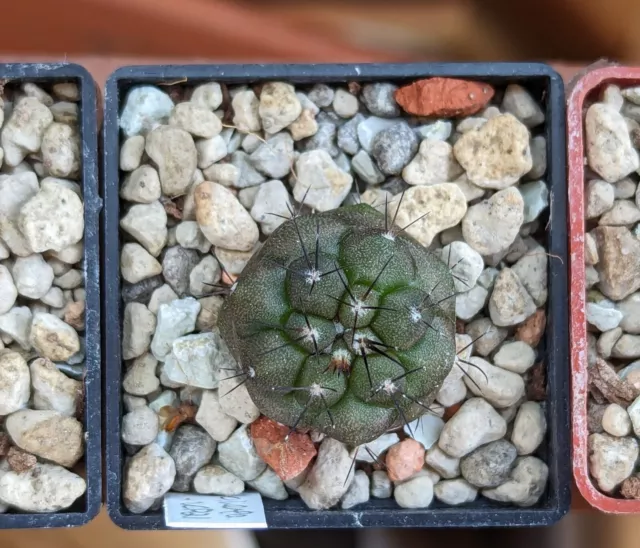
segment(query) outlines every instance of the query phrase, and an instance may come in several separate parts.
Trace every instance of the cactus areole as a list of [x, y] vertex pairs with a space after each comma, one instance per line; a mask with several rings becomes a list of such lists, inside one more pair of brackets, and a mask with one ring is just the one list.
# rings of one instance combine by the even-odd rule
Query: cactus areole
[[250, 260], [222, 308], [219, 323], [222, 337], [230, 348], [253, 401], [265, 416], [294, 428], [314, 428], [351, 446], [367, 443], [391, 429], [424, 415], [455, 361], [455, 303], [453, 278], [448, 265], [393, 224], [393, 214], [386, 215], [363, 203], [322, 213], [295, 215], [281, 225]]

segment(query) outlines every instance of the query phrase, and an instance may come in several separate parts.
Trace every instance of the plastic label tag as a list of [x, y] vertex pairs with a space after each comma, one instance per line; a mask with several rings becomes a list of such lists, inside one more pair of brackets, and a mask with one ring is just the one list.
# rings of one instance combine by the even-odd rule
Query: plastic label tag
[[187, 528], [222, 529], [262, 529], [267, 527], [261, 495], [255, 492], [248, 492], [232, 496], [218, 496], [169, 493], [164, 497], [164, 509], [165, 523], [167, 527]]

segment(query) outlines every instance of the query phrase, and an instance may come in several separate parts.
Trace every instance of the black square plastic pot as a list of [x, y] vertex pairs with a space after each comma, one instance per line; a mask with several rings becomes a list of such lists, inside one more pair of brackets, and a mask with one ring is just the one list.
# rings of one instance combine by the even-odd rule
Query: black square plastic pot
[[0, 514], [0, 529], [72, 527], [86, 524], [98, 514], [102, 501], [101, 377], [101, 324], [99, 229], [99, 216], [102, 205], [98, 187], [98, 147], [97, 88], [93, 79], [87, 70], [79, 65], [63, 63], [33, 64], [0, 64], [0, 80], [5, 85], [15, 83], [32, 82], [41, 86], [63, 82], [73, 82], [79, 87], [81, 95], [79, 106], [80, 112], [79, 127], [82, 151], [81, 182], [84, 207], [84, 275], [86, 295], [85, 332], [84, 425], [85, 454], [83, 458], [85, 469], [86, 493], [69, 508], [61, 512], [41, 514], [23, 513], [11, 513]]
[[565, 113], [564, 85], [560, 77], [549, 65], [535, 63], [426, 63], [422, 64], [306, 65], [204, 65], [123, 67], [112, 74], [107, 83], [105, 97], [104, 148], [104, 270], [106, 377], [107, 503], [109, 514], [116, 524], [127, 529], [166, 529], [161, 510], [138, 515], [130, 513], [121, 502], [124, 456], [120, 438], [122, 408], [121, 305], [119, 219], [119, 111], [126, 92], [134, 85], [180, 82], [190, 85], [211, 81], [232, 84], [251, 84], [274, 80], [300, 84], [390, 81], [401, 84], [432, 76], [478, 79], [497, 85], [516, 83], [523, 84], [546, 109], [547, 175], [551, 199], [546, 245], [548, 253], [561, 259], [549, 262], [549, 297], [547, 305], [547, 325], [543, 347], [547, 371], [547, 394], [546, 407], [548, 430], [543, 450], [549, 469], [548, 487], [536, 506], [527, 508], [499, 505], [483, 498], [465, 507], [449, 507], [435, 500], [430, 508], [411, 510], [399, 508], [393, 499], [373, 500], [352, 510], [335, 509], [320, 511], [309, 510], [299, 498], [282, 501], [264, 500], [268, 528], [456, 527], [544, 526], [556, 522], [568, 511], [570, 500], [570, 447], [568, 409], [568, 332], [566, 190]]

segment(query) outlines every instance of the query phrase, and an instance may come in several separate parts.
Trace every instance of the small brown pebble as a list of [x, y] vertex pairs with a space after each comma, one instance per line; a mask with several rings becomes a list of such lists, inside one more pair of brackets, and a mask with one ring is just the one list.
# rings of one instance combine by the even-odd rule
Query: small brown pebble
[[625, 379], [620, 379], [612, 366], [603, 359], [598, 357], [594, 366], [588, 367], [588, 376], [589, 387], [593, 386], [603, 395], [607, 402], [616, 403], [626, 408], [634, 399], [640, 395], [640, 391], [634, 387]]
[[421, 116], [446, 117], [466, 116], [477, 113], [485, 107], [495, 94], [492, 86], [486, 83], [459, 79], [435, 77], [419, 80], [409, 85], [399, 88], [395, 93], [395, 99], [406, 113]]
[[464, 321], [458, 318], [456, 320], [456, 333], [459, 334], [465, 334], [466, 325]]
[[6, 456], [11, 446], [10, 438], [9, 438], [8, 434], [0, 432], [0, 457], [2, 457]]
[[533, 401], [544, 401], [546, 398], [546, 366], [544, 362], [538, 362], [532, 366], [527, 375], [526, 391], [527, 399]]
[[393, 481], [402, 481], [408, 479], [422, 469], [424, 463], [425, 449], [420, 443], [411, 438], [408, 438], [390, 447], [387, 453], [386, 460], [387, 471], [390, 479]]
[[602, 425], [602, 418], [609, 404], [602, 404], [596, 403], [589, 399], [587, 406], [587, 426], [589, 434], [596, 433], [600, 433], [604, 432]]
[[21, 473], [31, 469], [37, 464], [37, 458], [33, 455], [13, 446], [9, 450], [6, 457], [7, 462], [12, 470], [17, 473]]
[[546, 317], [544, 309], [538, 309], [535, 313], [522, 323], [518, 327], [515, 334], [515, 339], [521, 341], [525, 342], [534, 348], [538, 345], [544, 333], [546, 324]]
[[623, 497], [627, 499], [640, 499], [640, 478], [636, 476], [632, 476], [624, 480], [621, 486], [620, 492]]
[[183, 217], [182, 211], [174, 201], [170, 199], [162, 196], [160, 200], [167, 214], [168, 215], [180, 221]]
[[462, 404], [462, 402], [457, 404], [456, 404], [446, 408], [444, 412], [443, 419], [445, 422], [455, 415], [460, 408]]
[[348, 90], [352, 95], [357, 96], [360, 94], [362, 87], [361, 83], [355, 82], [349, 82], [347, 88], [348, 86]]
[[74, 301], [67, 304], [65, 308], [64, 319], [65, 322], [78, 331], [83, 331], [85, 328], [85, 301]]

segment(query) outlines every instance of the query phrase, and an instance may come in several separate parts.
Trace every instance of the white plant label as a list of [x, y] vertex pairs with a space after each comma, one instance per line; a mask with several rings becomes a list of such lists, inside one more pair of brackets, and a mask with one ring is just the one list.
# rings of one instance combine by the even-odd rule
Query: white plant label
[[218, 496], [168, 493], [164, 499], [164, 513], [166, 526], [178, 528], [233, 529], [262, 529], [267, 527], [261, 495], [253, 491], [232, 496]]

